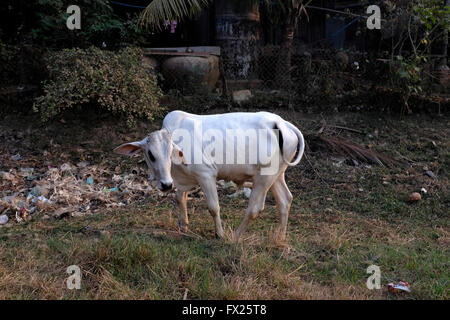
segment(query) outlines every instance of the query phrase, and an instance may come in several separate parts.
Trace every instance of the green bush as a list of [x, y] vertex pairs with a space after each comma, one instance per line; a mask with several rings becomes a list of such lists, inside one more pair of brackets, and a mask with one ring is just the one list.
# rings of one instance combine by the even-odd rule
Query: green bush
[[40, 112], [43, 120], [47, 120], [61, 112], [79, 105], [86, 104], [96, 105], [101, 108], [116, 114], [122, 114], [127, 116], [130, 122], [136, 117], [144, 117], [150, 119], [162, 109], [158, 103], [163, 93], [157, 84], [156, 74], [151, 73], [142, 66], [142, 51], [135, 48], [127, 48], [117, 52], [105, 51], [92, 47], [88, 49], [67, 49], [49, 54], [46, 58], [46, 63], [50, 80], [45, 82], [43, 86], [44, 94], [36, 99], [33, 109]]

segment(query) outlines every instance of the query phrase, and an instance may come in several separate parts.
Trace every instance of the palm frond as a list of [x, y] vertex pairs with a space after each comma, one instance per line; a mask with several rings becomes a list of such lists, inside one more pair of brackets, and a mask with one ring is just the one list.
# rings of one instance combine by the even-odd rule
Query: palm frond
[[361, 162], [369, 163], [373, 163], [382, 166], [389, 166], [397, 164], [397, 161], [390, 157], [376, 152], [372, 150], [368, 149], [361, 145], [355, 143], [346, 139], [339, 137], [332, 137], [330, 136], [326, 137], [323, 135], [316, 135], [312, 136], [308, 136], [308, 140], [310, 144], [313, 144], [317, 147], [322, 147], [323, 149], [327, 149], [339, 155], [347, 157], [351, 159], [358, 160]]
[[142, 13], [139, 20], [139, 24], [142, 26], [149, 27], [154, 30], [161, 30], [165, 22], [174, 20], [181, 21], [187, 18], [191, 18], [197, 15], [210, 4], [210, 0], [153, 0]]

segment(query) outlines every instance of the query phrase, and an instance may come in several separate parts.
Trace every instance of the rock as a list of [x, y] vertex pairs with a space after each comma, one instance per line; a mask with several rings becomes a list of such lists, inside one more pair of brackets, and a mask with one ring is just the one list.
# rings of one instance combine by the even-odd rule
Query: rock
[[8, 216], [6, 215], [0, 215], [0, 225], [6, 224], [9, 220]]
[[421, 200], [422, 200], [422, 198], [420, 194], [421, 193], [415, 192], [411, 194], [409, 198], [410, 201], [413, 202], [417, 202]]
[[252, 96], [251, 91], [249, 90], [241, 90], [237, 91], [233, 91], [232, 95], [233, 97], [233, 101], [236, 103], [241, 104], [241, 103], [249, 100]]

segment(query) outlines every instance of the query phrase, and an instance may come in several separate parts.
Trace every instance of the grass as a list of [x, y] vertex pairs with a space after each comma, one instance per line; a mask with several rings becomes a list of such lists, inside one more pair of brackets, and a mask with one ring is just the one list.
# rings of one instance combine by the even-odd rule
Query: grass
[[[331, 299], [450, 299], [449, 247], [450, 241], [449, 224], [450, 134], [448, 117], [414, 116], [402, 119], [377, 115], [348, 114], [340, 117], [326, 116], [327, 123], [334, 123], [356, 128], [366, 134], [339, 133], [349, 138], [401, 159], [398, 154], [413, 161], [412, 166], [387, 168], [362, 165], [358, 167], [338, 163], [328, 156], [310, 152], [298, 167], [288, 169], [287, 182], [294, 196], [289, 222], [287, 244], [279, 248], [269, 240], [277, 222], [274, 198], [269, 194], [265, 209], [245, 235], [247, 240], [238, 244], [215, 239], [213, 223], [203, 199], [195, 198], [189, 201], [190, 224], [194, 237], [177, 234], [177, 221], [171, 198], [149, 198], [120, 210], [103, 210], [97, 214], [58, 220], [42, 220], [37, 218], [29, 222], [0, 227], [0, 299], [184, 299]], [[247, 203], [246, 199], [227, 197], [221, 193], [221, 214], [226, 228], [235, 229], [240, 222]], [[92, 159], [109, 159], [112, 169], [121, 161], [124, 168], [132, 168], [134, 160], [124, 160], [104, 152], [118, 143], [106, 129], [105, 140], [98, 136], [98, 144], [90, 147]], [[82, 290], [66, 289], [67, 267], [76, 264], [82, 269]], [[382, 272], [382, 290], [367, 290], [367, 266], [377, 264]], [[87, 126], [72, 136], [57, 135], [57, 144], [74, 144], [90, 135], [92, 129]], [[390, 294], [386, 288], [387, 283], [402, 280], [410, 282], [412, 292], [408, 294]], [[313, 123], [322, 117], [311, 115], [295, 122], [305, 131], [314, 131]], [[428, 192], [419, 203], [409, 203], [408, 198], [411, 192], [419, 191], [423, 186]], [[139, 130], [117, 133], [116, 140], [132, 139], [125, 135], [137, 136], [150, 127], [144, 125]], [[433, 179], [424, 175], [424, 166], [433, 171], [438, 178]], [[368, 136], [377, 130], [378, 137]]]

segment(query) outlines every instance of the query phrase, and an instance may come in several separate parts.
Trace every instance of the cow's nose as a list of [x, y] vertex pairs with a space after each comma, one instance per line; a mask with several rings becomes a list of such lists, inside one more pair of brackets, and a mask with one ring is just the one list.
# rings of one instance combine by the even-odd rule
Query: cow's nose
[[168, 191], [172, 189], [172, 183], [164, 184], [166, 183], [161, 182], [161, 190], [164, 191]]

